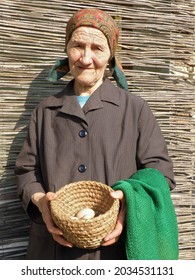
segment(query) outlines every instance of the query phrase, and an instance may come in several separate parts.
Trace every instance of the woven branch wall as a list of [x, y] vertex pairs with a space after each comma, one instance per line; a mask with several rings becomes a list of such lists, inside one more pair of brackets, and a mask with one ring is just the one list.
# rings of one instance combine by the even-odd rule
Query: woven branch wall
[[195, 9], [194, 0], [139, 0], [77, 1], [55, 0], [46, 1], [24, 0], [1, 0], [0, 33], [0, 63], [1, 67], [0, 80], [0, 216], [0, 259], [24, 259], [28, 239], [29, 219], [24, 212], [16, 195], [16, 184], [14, 176], [14, 166], [16, 157], [20, 150], [26, 134], [26, 129], [32, 110], [40, 100], [61, 90], [63, 86], [62, 82], [56, 85], [49, 84], [46, 79], [50, 67], [56, 59], [63, 56], [64, 42], [64, 28], [68, 19], [73, 12], [83, 7], [97, 7], [108, 11], [117, 21], [121, 29], [120, 45], [118, 49], [118, 55], [123, 64], [128, 81], [130, 90], [135, 94], [144, 97], [149, 103], [160, 124], [168, 146], [170, 155], [173, 160], [177, 187], [172, 193], [178, 219], [179, 233], [180, 259], [195, 259], [195, 102]]

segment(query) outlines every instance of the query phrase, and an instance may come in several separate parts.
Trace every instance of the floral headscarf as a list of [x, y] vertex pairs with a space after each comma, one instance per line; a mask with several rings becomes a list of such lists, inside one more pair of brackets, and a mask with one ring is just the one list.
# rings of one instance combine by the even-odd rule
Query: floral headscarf
[[[109, 65], [110, 70], [119, 87], [124, 88], [122, 89], [128, 90], [128, 86], [125, 75], [124, 75], [122, 67], [115, 57], [115, 53], [118, 42], [119, 30], [113, 18], [104, 11], [97, 9], [83, 9], [76, 12], [69, 20], [67, 24], [66, 28], [65, 49], [71, 37], [73, 32], [78, 28], [82, 26], [87, 26], [96, 28], [100, 30], [104, 34], [107, 39], [111, 54]], [[66, 75], [69, 71], [69, 67], [68, 58], [62, 60], [58, 60], [51, 70], [48, 80], [52, 82], [55, 82], [62, 77]]]
[[70, 19], [67, 24], [66, 29], [66, 47], [72, 35], [72, 34], [78, 27], [85, 26], [93, 27], [99, 29], [104, 34], [108, 41], [109, 47], [111, 52], [111, 56], [113, 57], [118, 43], [119, 31], [117, 26], [115, 22], [112, 17], [105, 12], [101, 10], [95, 9], [82, 9], [75, 13]]

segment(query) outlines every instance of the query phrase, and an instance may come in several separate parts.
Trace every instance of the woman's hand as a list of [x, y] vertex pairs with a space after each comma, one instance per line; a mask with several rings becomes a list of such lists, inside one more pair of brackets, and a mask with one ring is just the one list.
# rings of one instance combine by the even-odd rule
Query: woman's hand
[[50, 201], [56, 197], [56, 194], [52, 192], [48, 192], [47, 194], [43, 193], [39, 192], [41, 193], [35, 193], [32, 197], [31, 199], [33, 203], [37, 206], [42, 215], [42, 217], [45, 223], [48, 230], [52, 235], [54, 240], [60, 244], [67, 247], [72, 247], [73, 245], [73, 244], [65, 240], [63, 236], [61, 235], [63, 234], [61, 230], [58, 228], [56, 226], [52, 219], [50, 209]]
[[114, 230], [104, 238], [104, 242], [100, 245], [105, 246], [107, 246], [113, 244], [117, 242], [121, 234], [124, 227], [126, 214], [125, 198], [123, 192], [119, 190], [117, 191], [115, 191], [111, 192], [111, 196], [116, 199], [119, 199], [121, 203], [121, 208], [119, 213], [117, 222]]

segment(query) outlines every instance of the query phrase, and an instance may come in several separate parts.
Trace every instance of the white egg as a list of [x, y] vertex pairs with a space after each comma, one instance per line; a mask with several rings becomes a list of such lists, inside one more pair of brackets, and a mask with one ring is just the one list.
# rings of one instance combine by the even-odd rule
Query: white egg
[[81, 219], [91, 219], [95, 216], [95, 212], [90, 208], [85, 208], [81, 210], [76, 214], [77, 219], [78, 218]]

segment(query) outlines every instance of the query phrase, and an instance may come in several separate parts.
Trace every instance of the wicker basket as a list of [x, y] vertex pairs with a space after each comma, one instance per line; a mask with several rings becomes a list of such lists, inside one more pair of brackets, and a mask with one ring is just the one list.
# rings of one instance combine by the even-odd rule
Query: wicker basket
[[[63, 187], [58, 191], [56, 192], [57, 196], [50, 204], [52, 217], [56, 225], [63, 231], [63, 235], [65, 239], [80, 248], [86, 248], [90, 249], [100, 247], [103, 238], [114, 229], [119, 211], [119, 200], [113, 199], [110, 195], [111, 187], [108, 186], [99, 182], [91, 181], [80, 181], [78, 182], [69, 184]], [[80, 210], [87, 207], [93, 209], [96, 214], [94, 218], [88, 220], [82, 219], [76, 219], [75, 216]]]

